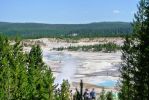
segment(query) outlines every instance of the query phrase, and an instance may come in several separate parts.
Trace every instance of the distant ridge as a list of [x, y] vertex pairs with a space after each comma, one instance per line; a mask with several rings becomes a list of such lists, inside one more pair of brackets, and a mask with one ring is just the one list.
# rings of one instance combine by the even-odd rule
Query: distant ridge
[[47, 37], [51, 37], [68, 36], [73, 36], [75, 33], [75, 36], [86, 37], [106, 36], [116, 36], [128, 34], [132, 33], [132, 27], [130, 23], [128, 22], [95, 22], [87, 24], [53, 24], [35, 23], [18, 23], [4, 22], [0, 22], [0, 33], [2, 33], [9, 36], [14, 36], [18, 35], [25, 38], [29, 37], [34, 38]]

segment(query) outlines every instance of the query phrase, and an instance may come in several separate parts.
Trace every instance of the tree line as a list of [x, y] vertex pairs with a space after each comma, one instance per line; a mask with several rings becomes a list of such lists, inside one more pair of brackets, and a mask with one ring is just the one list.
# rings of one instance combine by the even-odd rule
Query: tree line
[[118, 45], [114, 43], [110, 42], [109, 43], [101, 44], [90, 45], [78, 46], [71, 46], [65, 47], [53, 48], [53, 50], [61, 51], [65, 50], [72, 51], [80, 51], [89, 52], [87, 51], [96, 52], [100, 52], [101, 51], [107, 53], [115, 52], [122, 49], [121, 48], [119, 45]]
[[31, 23], [12, 23], [0, 22], [0, 31], [1, 35], [3, 33], [7, 36], [13, 38], [17, 37], [16, 36], [20, 37], [24, 39], [28, 39], [28, 38], [32, 39], [37, 38], [42, 38], [46, 37], [55, 38], [76, 38], [74, 39], [83, 38], [90, 38], [107, 36], [108, 37], [120, 36], [124, 36], [124, 35], [132, 33], [132, 28], [130, 23], [124, 22], [104, 22], [85, 24], [49, 24]]

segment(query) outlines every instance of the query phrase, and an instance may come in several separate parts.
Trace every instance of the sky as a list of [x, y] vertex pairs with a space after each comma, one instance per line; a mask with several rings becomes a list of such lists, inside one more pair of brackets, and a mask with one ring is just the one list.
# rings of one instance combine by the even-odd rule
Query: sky
[[139, 0], [0, 0], [0, 21], [3, 22], [30, 22], [41, 23], [60, 24], [79, 24], [95, 22], [112, 21], [117, 21], [132, 22], [134, 15], [134, 14], [137, 10], [137, 5]]

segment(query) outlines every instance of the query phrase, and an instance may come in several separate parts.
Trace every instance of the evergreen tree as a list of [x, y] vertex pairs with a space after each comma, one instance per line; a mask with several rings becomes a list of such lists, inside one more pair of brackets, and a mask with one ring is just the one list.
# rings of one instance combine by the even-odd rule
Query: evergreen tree
[[9, 63], [11, 68], [13, 68], [12, 71], [12, 73], [14, 77], [14, 84], [12, 85], [16, 86], [14, 88], [13, 97], [16, 99], [27, 99], [28, 97], [28, 89], [29, 89], [28, 85], [28, 81], [27, 78], [28, 80], [27, 71], [26, 62], [27, 58], [26, 57], [22, 51], [22, 46], [20, 42], [21, 41], [15, 41], [16, 43], [12, 46], [12, 50], [13, 54], [9, 55], [9, 57], [10, 63]]
[[43, 78], [42, 76], [43, 82], [43, 91], [42, 89], [43, 93], [45, 99], [46, 98], [48, 100], [54, 100], [55, 99], [54, 95], [54, 91], [56, 87], [55, 87], [54, 83], [54, 79], [51, 69], [50, 68], [43, 71]]
[[106, 100], [113, 100], [113, 95], [112, 90], [111, 92], [107, 92], [106, 95]]
[[13, 99], [12, 92], [13, 91], [11, 91], [13, 87], [13, 82], [12, 75], [11, 71], [12, 73], [12, 69], [10, 68], [8, 56], [10, 55], [10, 48], [8, 40], [4, 37], [0, 36], [0, 99], [6, 100]]
[[33, 46], [29, 54], [28, 62], [29, 62], [28, 68], [28, 72], [29, 78], [28, 78], [31, 89], [30, 87], [30, 95], [31, 95], [30, 99], [38, 99], [38, 100], [42, 99], [46, 99], [53, 100], [54, 96], [54, 80], [51, 70], [49, 69], [48, 68], [44, 63], [42, 59], [42, 53], [41, 49], [39, 45], [35, 46]]
[[123, 61], [125, 64], [126, 65], [122, 67], [123, 70], [121, 71], [122, 75], [122, 79], [121, 84], [122, 82], [121, 94], [120, 99], [123, 100], [148, 100], [149, 96], [149, 57], [149, 18], [149, 1], [147, 0], [140, 0], [139, 6], [138, 7], [138, 11], [135, 15], [135, 19], [133, 25], [134, 29], [133, 30], [134, 34], [130, 38], [131, 42], [129, 42], [126, 38], [126, 41], [128, 45], [125, 44], [123, 48], [123, 50], [125, 53], [125, 55], [123, 55]]
[[131, 60], [133, 60], [132, 56], [133, 58], [132, 54], [133, 52], [131, 48], [131, 43], [132, 45], [130, 38], [127, 36], [126, 36], [124, 44], [122, 48], [122, 62], [123, 60], [122, 65], [121, 69], [120, 67], [121, 76], [121, 80], [122, 78], [121, 83], [122, 85], [120, 87], [121, 89], [119, 95], [122, 100], [132, 100], [133, 94], [132, 96], [133, 90], [132, 92], [133, 88], [132, 90], [133, 86], [132, 88], [133, 84], [132, 85], [133, 81], [133, 71], [134, 69], [132, 65], [133, 61]]
[[69, 93], [70, 87], [69, 82], [67, 80], [63, 80], [63, 83], [61, 85], [61, 92], [60, 97], [61, 99], [59, 100], [70, 100], [70, 91]]
[[[9, 83], [8, 79], [9, 80], [10, 73], [7, 57], [6, 50], [10, 51], [9, 50], [8, 44], [9, 46], [8, 39], [7, 41], [4, 37], [0, 36], [0, 99], [8, 99], [10, 97], [9, 93], [10, 95], [10, 91], [8, 90], [11, 90], [7, 88], [9, 87], [10, 88]], [[8, 70], [9, 74], [7, 72]]]
[[28, 86], [26, 70], [25, 61], [25, 57], [21, 50], [20, 42], [15, 41], [17, 42], [14, 45], [10, 45], [10, 44], [7, 39], [8, 38], [2, 37], [0, 37], [0, 69], [1, 69], [0, 74], [0, 99], [4, 100], [15, 99], [23, 99], [27, 98], [27, 94], [28, 94], [27, 90]]
[[100, 92], [100, 95], [99, 100], [106, 100], [105, 91], [103, 87], [101, 94]]
[[16, 40], [14, 44], [10, 44], [9, 40], [7, 38], [0, 36], [0, 100], [43, 100], [41, 99], [48, 100], [54, 100], [54, 91], [55, 87], [54, 84], [54, 80], [53, 75], [50, 69], [50, 68], [47, 67], [42, 60], [42, 53], [40, 47], [41, 46], [34, 46], [31, 51], [29, 55], [23, 53], [22, 48], [21, 42]]

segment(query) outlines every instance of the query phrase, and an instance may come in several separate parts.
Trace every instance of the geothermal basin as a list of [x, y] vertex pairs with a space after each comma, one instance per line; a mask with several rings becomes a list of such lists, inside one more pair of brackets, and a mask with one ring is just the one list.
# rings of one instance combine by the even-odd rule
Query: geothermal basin
[[43, 59], [46, 63], [52, 70], [54, 74], [55, 78], [55, 83], [57, 84], [61, 84], [63, 80], [63, 79], [67, 80], [71, 83], [79, 83], [81, 79], [85, 83], [98, 86], [109, 87], [114, 87], [119, 79], [119, 75], [120, 75], [118, 70], [120, 65], [121, 59], [120, 60], [121, 54], [120, 52], [112, 53], [93, 52], [80, 52], [60, 51], [62, 52], [56, 51], [51, 51], [47, 49], [43, 49]]

